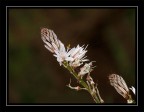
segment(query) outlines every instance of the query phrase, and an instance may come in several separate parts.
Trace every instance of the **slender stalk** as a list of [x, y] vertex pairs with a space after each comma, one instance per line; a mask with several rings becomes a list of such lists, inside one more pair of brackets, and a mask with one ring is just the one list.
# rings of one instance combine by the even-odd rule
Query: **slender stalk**
[[70, 66], [69, 65], [66, 61], [65, 63], [64, 61], [63, 66], [68, 69], [70, 73], [74, 76], [83, 87], [87, 89], [87, 90], [91, 95], [93, 98], [96, 104], [97, 103], [101, 103], [97, 96], [96, 97], [96, 93], [94, 93], [93, 95], [92, 90], [87, 84], [84, 80], [79, 78], [78, 75], [72, 67]]

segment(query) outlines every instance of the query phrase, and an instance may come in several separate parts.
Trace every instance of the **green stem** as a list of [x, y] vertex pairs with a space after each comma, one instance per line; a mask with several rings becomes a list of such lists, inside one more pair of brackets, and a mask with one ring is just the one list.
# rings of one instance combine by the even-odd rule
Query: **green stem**
[[82, 86], [86, 88], [93, 98], [96, 103], [101, 103], [97, 97], [96, 95], [92, 94], [91, 93], [92, 89], [91, 91], [91, 87], [90, 89], [86, 82], [82, 79], [79, 78], [78, 75], [72, 67], [70, 66], [69, 65], [66, 61], [65, 63], [64, 61], [63, 66], [68, 69], [71, 74], [77, 79]]
[[78, 80], [80, 84], [88, 90], [89, 90], [88, 86], [87, 85], [83, 80], [79, 78], [76, 72], [69, 66], [67, 66], [67, 69], [71, 72], [69, 73], [73, 74], [74, 77]]

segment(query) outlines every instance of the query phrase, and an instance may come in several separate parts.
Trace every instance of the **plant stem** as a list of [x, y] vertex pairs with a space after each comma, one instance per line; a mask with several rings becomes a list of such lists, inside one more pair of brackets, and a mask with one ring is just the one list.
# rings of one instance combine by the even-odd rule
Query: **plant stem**
[[83, 87], [87, 89], [87, 90], [91, 95], [96, 103], [101, 103], [97, 96], [95, 95], [97, 94], [92, 94], [92, 90], [91, 89], [84, 80], [79, 78], [78, 75], [72, 67], [70, 66], [69, 65], [66, 61], [65, 63], [64, 61], [63, 66], [68, 69], [70, 73], [74, 76]]

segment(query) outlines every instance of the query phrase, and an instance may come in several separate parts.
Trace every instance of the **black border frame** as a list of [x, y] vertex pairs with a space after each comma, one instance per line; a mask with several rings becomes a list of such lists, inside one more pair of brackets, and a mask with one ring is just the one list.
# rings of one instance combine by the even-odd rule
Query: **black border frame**
[[[119, 110], [123, 111], [122, 110], [125, 112], [126, 110], [133, 111], [137, 112], [138, 110], [141, 112], [143, 107], [143, 102], [140, 100], [144, 99], [143, 96], [142, 85], [142, 75], [139, 75], [138, 82], [139, 87], [137, 89], [139, 88], [138, 93], [139, 99], [137, 99], [138, 101], [138, 105], [127, 105], [117, 106], [116, 104], [113, 109], [113, 106], [98, 105], [96, 106], [89, 106], [89, 108], [87, 108], [87, 106], [68, 106], [70, 105], [64, 106], [41, 106], [36, 105], [34, 106], [27, 106], [7, 105], [6, 93], [5, 92], [7, 88], [7, 85], [5, 81], [8, 78], [4, 77], [7, 72], [6, 67], [8, 63], [7, 64], [6, 59], [8, 54], [7, 50], [8, 48], [8, 44], [6, 45], [4, 44], [8, 41], [4, 38], [2, 38], [2, 41], [0, 41], [1, 49], [1, 54], [3, 54], [4, 55], [0, 55], [1, 58], [3, 63], [1, 65], [1, 74], [3, 75], [0, 75], [0, 89], [2, 88], [0, 95], [1, 95], [0, 106], [0, 110], [17, 110], [18, 108], [19, 112], [21, 109], [26, 110], [32, 110], [38, 108], [39, 111], [39, 109], [42, 111], [41, 109], [52, 110], [57, 109], [55, 110], [61, 111], [58, 109], [70, 111], [67, 109], [67, 107], [72, 109], [70, 109], [72, 112], [72, 110], [79, 111], [84, 109], [85, 111], [89, 111], [98, 110], [102, 112], [103, 111], [106, 109], [111, 112], [114, 111], [114, 108], [115, 108], [115, 112], [116, 112]], [[48, 2], [35, 2], [35, 6], [33, 2], [28, 2], [20, 1], [22, 2], [14, 1], [4, 1], [0, 2], [0, 13], [2, 18], [0, 18], [2, 24], [0, 24], [1, 33], [1, 37], [5, 37], [9, 36], [8, 35], [6, 31], [6, 27], [8, 30], [8, 24], [6, 20], [7, 14], [7, 7], [12, 6], [33, 6], [37, 7], [38, 6], [42, 6], [48, 4], [48, 6], [99, 6], [108, 6], [111, 4], [116, 4], [110, 6], [136, 6], [138, 11], [137, 14], [138, 18], [135, 20], [139, 21], [136, 29], [138, 29], [136, 35], [137, 36], [139, 36], [138, 43], [138, 45], [136, 44], [138, 46], [137, 53], [138, 54], [139, 54], [139, 51], [144, 51], [140, 45], [139, 44], [139, 43], [143, 41], [139, 39], [143, 38], [140, 36], [143, 36], [143, 32], [142, 29], [144, 29], [143, 24], [144, 17], [143, 12], [142, 14], [144, 8], [143, 5], [144, 3], [141, 1], [127, 1], [123, 2], [117, 1], [113, 2], [107, 2], [99, 1], [94, 3], [89, 1], [79, 2], [76, 4], [75, 5], [76, 2], [67, 1], [63, 2], [50, 1]], [[138, 63], [136, 62], [137, 63], [139, 67], [137, 69], [139, 74], [143, 73], [142, 72], [142, 67], [144, 66], [140, 66], [140, 62], [143, 63], [143, 60], [141, 61], [138, 59]], [[144, 57], [143, 56], [143, 52], [142, 55], [138, 55], [135, 57], [140, 58]], [[105, 107], [106, 108], [101, 108], [101, 107]], [[74, 109], [77, 108], [78, 107], [78, 109]], [[125, 5], [122, 4], [124, 3]], [[7, 52], [7, 56], [6, 54]]]

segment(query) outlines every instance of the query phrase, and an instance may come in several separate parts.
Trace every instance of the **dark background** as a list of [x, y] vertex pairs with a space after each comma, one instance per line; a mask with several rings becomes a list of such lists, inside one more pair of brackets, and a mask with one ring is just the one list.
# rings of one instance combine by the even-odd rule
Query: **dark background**
[[[116, 92], [116, 90], [111, 86], [110, 86], [108, 78], [109, 74], [115, 73], [121, 75], [124, 79], [129, 87], [134, 86], [134, 88], [136, 83], [135, 64], [135, 50], [136, 48], [135, 43], [136, 39], [135, 34], [135, 22], [136, 10], [131, 8], [94, 8], [96, 9], [80, 8], [67, 8], [59, 9], [61, 8], [37, 9], [14, 9], [10, 8], [8, 13], [9, 19], [9, 27], [8, 31], [9, 37], [8, 36], [9, 42], [9, 83], [8, 87], [9, 91], [9, 103], [94, 103], [89, 93], [84, 91], [80, 91], [78, 92], [70, 89], [65, 86], [69, 83], [69, 79], [72, 78], [71, 74], [64, 68], [59, 66], [59, 64], [49, 51], [44, 47], [44, 43], [41, 39], [40, 30], [42, 27], [46, 27], [50, 29], [54, 30], [58, 37], [66, 46], [69, 44], [73, 47], [80, 43], [81, 47], [84, 43], [85, 45], [89, 44], [88, 48], [88, 52], [86, 54], [91, 61], [95, 60], [96, 61], [95, 65], [97, 66], [91, 74], [95, 82], [97, 82], [98, 86], [101, 96], [106, 103], [126, 103], [126, 100]], [[73, 84], [75, 87], [77, 84], [75, 79], [71, 79]]]

